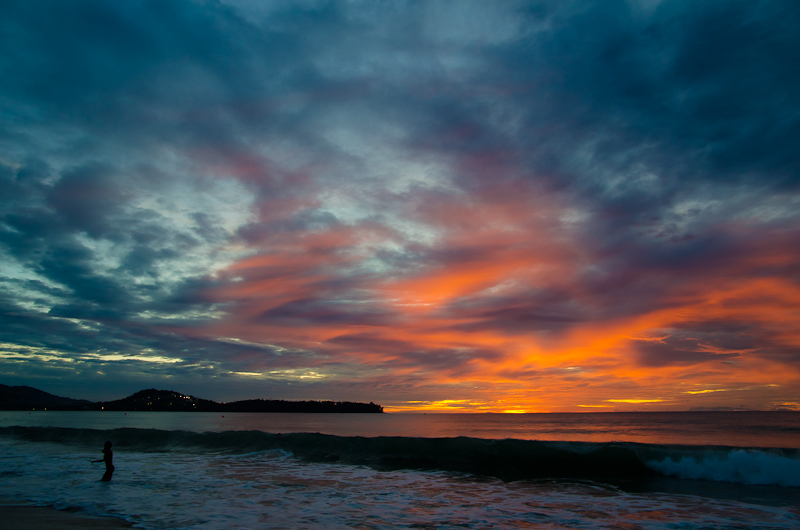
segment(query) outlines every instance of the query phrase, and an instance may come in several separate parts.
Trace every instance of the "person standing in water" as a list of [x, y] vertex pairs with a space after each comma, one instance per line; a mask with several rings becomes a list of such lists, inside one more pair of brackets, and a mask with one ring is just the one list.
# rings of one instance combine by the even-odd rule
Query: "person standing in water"
[[102, 450], [104, 457], [100, 460], [96, 460], [92, 461], [93, 463], [100, 462], [104, 462], [106, 467], [106, 471], [101, 480], [107, 482], [111, 480], [113, 473], [115, 469], [113, 465], [113, 451], [111, 450], [112, 444], [110, 441], [106, 441], [104, 445], [104, 449]]

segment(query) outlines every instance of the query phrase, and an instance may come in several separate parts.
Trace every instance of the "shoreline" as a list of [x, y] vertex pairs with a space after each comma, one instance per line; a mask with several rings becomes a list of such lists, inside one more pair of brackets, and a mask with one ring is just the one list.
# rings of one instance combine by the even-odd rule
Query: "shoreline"
[[87, 515], [77, 511], [60, 510], [50, 506], [42, 506], [19, 504], [10, 504], [0, 503], [0, 518], [3, 522], [5, 527], [17, 530], [75, 530], [84, 528], [96, 530], [116, 530], [124, 528], [133, 528], [134, 524], [119, 518], [111, 516], [97, 516]]

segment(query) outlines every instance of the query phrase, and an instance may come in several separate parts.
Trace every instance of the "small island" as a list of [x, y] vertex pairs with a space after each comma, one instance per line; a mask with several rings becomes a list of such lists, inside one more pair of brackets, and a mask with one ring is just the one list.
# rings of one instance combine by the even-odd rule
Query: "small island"
[[9, 386], [0, 384], [0, 410], [101, 411], [148, 411], [171, 412], [275, 412], [302, 413], [383, 413], [383, 407], [374, 403], [327, 401], [295, 401], [254, 399], [222, 403], [183, 394], [174, 391], [150, 389], [142, 390], [122, 399], [104, 402], [95, 402], [57, 396], [28, 386]]

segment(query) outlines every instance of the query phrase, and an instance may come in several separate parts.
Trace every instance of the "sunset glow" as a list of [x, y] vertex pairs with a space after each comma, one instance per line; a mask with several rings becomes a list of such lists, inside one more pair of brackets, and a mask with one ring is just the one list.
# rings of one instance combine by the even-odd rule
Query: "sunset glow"
[[778, 7], [756, 3], [628, 2], [567, 5], [514, 2], [396, 4], [389, 15], [376, 5], [342, 2], [270, 3], [224, 0], [198, 3], [53, 2], [41, 10], [13, 1], [0, 8], [6, 35], [2, 62], [0, 164], [1, 383], [27, 385], [75, 398], [109, 399], [152, 386], [219, 400], [254, 398], [374, 401], [390, 412], [588, 412], [640, 410], [800, 410], [800, 78], [790, 53], [799, 38]]

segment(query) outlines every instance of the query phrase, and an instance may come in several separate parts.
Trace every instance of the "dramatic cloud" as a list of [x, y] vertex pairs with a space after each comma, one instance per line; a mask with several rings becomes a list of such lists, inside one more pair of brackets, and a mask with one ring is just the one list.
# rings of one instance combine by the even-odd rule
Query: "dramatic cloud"
[[783, 408], [800, 396], [800, 72], [800, 6], [790, 2], [726, 1], [495, 2], [203, 1], [53, 2], [7, 1], [0, 8], [0, 374], [6, 384], [27, 384], [72, 397], [112, 399], [149, 385], [216, 399], [259, 397], [377, 401], [391, 410], [596, 410], [720, 408]]

